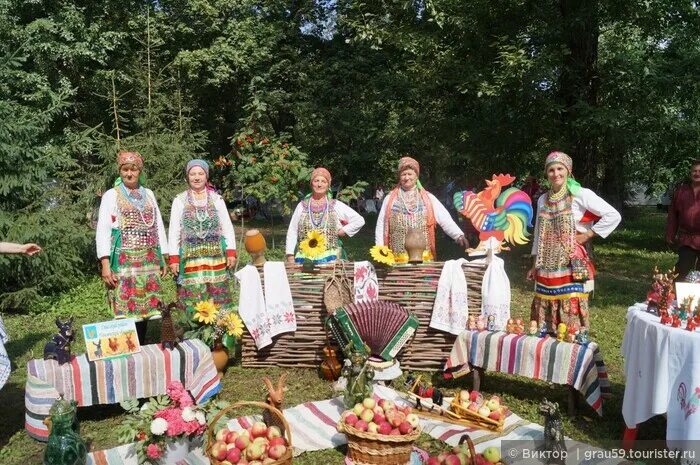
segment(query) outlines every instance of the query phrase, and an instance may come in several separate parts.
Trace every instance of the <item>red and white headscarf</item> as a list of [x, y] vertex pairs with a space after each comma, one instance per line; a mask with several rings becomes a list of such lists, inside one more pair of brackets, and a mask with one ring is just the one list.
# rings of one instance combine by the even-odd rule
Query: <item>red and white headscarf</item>
[[404, 156], [399, 161], [398, 170], [399, 174], [406, 169], [411, 169], [415, 171], [418, 176], [420, 173], [420, 166], [418, 162], [413, 158], [408, 156]]
[[143, 159], [141, 155], [137, 152], [132, 152], [122, 151], [118, 153], [117, 160], [119, 170], [123, 165], [132, 164], [136, 166], [139, 170], [143, 170]]

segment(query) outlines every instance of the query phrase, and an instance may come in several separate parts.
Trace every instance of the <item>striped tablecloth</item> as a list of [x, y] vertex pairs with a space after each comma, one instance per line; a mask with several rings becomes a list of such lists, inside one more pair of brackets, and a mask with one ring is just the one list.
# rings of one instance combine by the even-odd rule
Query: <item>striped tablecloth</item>
[[503, 332], [475, 331], [465, 331], [456, 340], [444, 368], [447, 376], [462, 376], [470, 371], [470, 365], [492, 371], [523, 376], [559, 384], [569, 385], [581, 392], [586, 400], [598, 414], [602, 416], [602, 399], [610, 397], [611, 392], [606, 368], [597, 344], [592, 342], [585, 346], [559, 341], [552, 337], [540, 338], [524, 335], [507, 334]]
[[39, 440], [47, 440], [48, 428], [43, 423], [53, 402], [62, 394], [66, 400], [75, 400], [80, 407], [101, 404], [114, 404], [130, 398], [144, 398], [165, 394], [167, 384], [172, 380], [180, 380], [198, 403], [202, 403], [218, 392], [221, 387], [209, 348], [202, 342], [196, 339], [183, 341], [173, 350], [162, 350], [159, 344], [142, 346], [139, 353], [114, 359], [89, 362], [85, 354], [73, 356], [70, 362], [60, 366], [55, 360], [34, 359], [28, 362], [28, 373], [25, 391], [25, 429], [30, 436]]

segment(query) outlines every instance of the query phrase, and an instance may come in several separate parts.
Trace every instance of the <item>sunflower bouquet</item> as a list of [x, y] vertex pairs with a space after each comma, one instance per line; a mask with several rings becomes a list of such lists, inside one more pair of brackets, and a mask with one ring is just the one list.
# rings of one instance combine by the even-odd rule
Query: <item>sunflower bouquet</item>
[[184, 312], [183, 320], [181, 323], [185, 329], [184, 338], [196, 338], [201, 340], [212, 348], [219, 340], [228, 350], [233, 351], [243, 332], [243, 323], [237, 312], [220, 308], [211, 300], [205, 300], [195, 304], [193, 312]]

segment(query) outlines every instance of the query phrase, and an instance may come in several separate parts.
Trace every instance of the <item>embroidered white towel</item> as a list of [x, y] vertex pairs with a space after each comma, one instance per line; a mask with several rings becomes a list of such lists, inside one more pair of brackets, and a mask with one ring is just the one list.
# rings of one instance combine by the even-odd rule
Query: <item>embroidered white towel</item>
[[259, 274], [255, 266], [248, 265], [234, 274], [240, 283], [239, 314], [247, 328], [253, 338], [258, 349], [265, 347], [271, 343], [270, 329], [265, 304], [262, 287]]
[[481, 314], [487, 318], [493, 314], [495, 326], [497, 330], [504, 330], [510, 316], [510, 312], [511, 292], [509, 279], [504, 268], [504, 260], [493, 254], [491, 260], [484, 274], [482, 282], [482, 303]]
[[467, 325], [468, 313], [468, 303], [467, 284], [462, 268], [462, 264], [466, 262], [465, 258], [456, 260], [449, 260], [445, 262], [439, 279], [437, 291], [432, 313], [430, 327], [457, 335], [461, 334], [465, 329]]
[[284, 262], [271, 262], [267, 261], [264, 265], [263, 269], [264, 273], [265, 295], [265, 304], [270, 330], [270, 336], [273, 337], [281, 333], [296, 331], [297, 327], [293, 302]]
[[371, 262], [367, 261], [356, 261], [354, 264], [354, 303], [370, 302], [378, 299], [379, 295], [379, 287], [376, 272]]

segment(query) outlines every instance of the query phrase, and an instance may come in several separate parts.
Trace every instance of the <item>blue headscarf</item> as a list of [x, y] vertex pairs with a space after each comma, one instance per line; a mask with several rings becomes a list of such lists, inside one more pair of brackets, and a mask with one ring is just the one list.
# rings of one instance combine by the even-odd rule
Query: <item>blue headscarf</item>
[[201, 167], [205, 172], [208, 179], [209, 177], [209, 165], [207, 161], [202, 159], [194, 159], [192, 160], [191, 160], [187, 163], [185, 171], [185, 175], [187, 176], [190, 170], [195, 167]]

